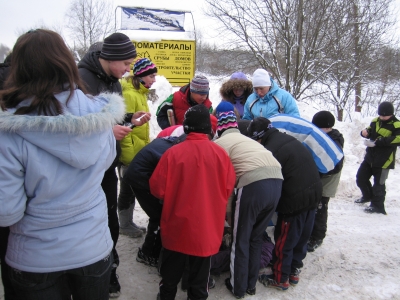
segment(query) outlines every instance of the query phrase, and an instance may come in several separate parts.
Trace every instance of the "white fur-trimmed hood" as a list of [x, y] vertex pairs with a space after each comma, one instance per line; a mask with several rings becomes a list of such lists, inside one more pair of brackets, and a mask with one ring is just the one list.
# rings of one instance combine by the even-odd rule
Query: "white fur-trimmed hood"
[[[36, 150], [31, 152], [29, 150], [35, 148], [39, 148], [66, 163], [76, 168], [84, 169], [95, 164], [103, 155], [103, 153], [111, 151], [115, 152], [115, 139], [112, 132], [112, 127], [123, 119], [125, 112], [125, 106], [122, 98], [117, 94], [103, 94], [97, 97], [90, 98], [83, 94], [80, 90], [76, 90], [67, 105], [64, 105], [70, 92], [65, 92], [55, 95], [64, 108], [64, 115], [53, 116], [13, 115], [14, 109], [0, 113], [0, 136], [4, 135], [9, 139], [13, 140], [17, 143], [9, 143], [8, 147], [19, 147], [23, 141], [27, 141], [26, 146], [31, 157], [35, 157]], [[21, 105], [28, 105], [30, 100], [25, 100]], [[10, 148], [9, 151], [16, 150]], [[36, 159], [42, 159], [38, 156]]]
[[[63, 115], [51, 116], [14, 115], [14, 110], [0, 112], [0, 131], [15, 132], [39, 131], [44, 132], [65, 132], [71, 134], [77, 134], [81, 135], [89, 134], [93, 132], [102, 131], [110, 128], [123, 120], [125, 113], [125, 105], [122, 97], [117, 94], [102, 94], [92, 99], [89, 98], [80, 91], [76, 91], [77, 103], [75, 110], [79, 111], [93, 109], [92, 105], [85, 105], [84, 101], [97, 101], [97, 106], [105, 105], [100, 111], [94, 111], [84, 115], [76, 115], [69, 111], [69, 103]], [[69, 93], [61, 93], [55, 96], [61, 100], [61, 104], [66, 99]]]

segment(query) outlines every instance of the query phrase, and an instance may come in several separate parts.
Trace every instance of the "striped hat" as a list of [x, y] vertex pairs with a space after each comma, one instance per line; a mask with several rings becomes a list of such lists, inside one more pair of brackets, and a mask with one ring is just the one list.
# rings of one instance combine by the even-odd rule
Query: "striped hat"
[[234, 112], [234, 108], [232, 104], [230, 102], [226, 101], [221, 101], [221, 103], [217, 106], [216, 111], [216, 116], [218, 120], [217, 125], [217, 132], [219, 136], [227, 129], [232, 128], [238, 128], [238, 126], [236, 116]]
[[207, 78], [203, 76], [199, 75], [196, 75], [192, 80], [190, 83], [190, 92], [193, 93], [205, 95], [209, 94], [209, 82]]
[[137, 57], [136, 49], [129, 37], [122, 33], [114, 33], [109, 36], [105, 38], [100, 54], [100, 58], [110, 61], [120, 61], [135, 58]]
[[147, 76], [151, 74], [157, 73], [157, 68], [154, 63], [153, 63], [147, 58], [139, 58], [135, 63], [133, 67], [133, 72], [135, 76], [139, 77], [143, 77]]

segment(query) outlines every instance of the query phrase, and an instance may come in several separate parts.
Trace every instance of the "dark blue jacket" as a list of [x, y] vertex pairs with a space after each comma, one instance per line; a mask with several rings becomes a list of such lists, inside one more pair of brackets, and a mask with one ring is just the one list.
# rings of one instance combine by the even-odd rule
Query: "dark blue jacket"
[[129, 165], [128, 169], [123, 178], [126, 183], [130, 184], [133, 189], [137, 188], [141, 189], [150, 190], [149, 184], [149, 180], [155, 169], [162, 155], [170, 148], [174, 145], [182, 141], [186, 138], [186, 135], [183, 135], [179, 137], [173, 137], [157, 138], [147, 145], [140, 150]]

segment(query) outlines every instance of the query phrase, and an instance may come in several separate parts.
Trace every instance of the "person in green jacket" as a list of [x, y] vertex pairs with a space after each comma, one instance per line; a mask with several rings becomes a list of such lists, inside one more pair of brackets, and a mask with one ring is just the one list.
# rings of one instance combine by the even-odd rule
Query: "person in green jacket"
[[[134, 113], [137, 111], [146, 111], [150, 116], [147, 99], [151, 85], [156, 81], [157, 67], [147, 58], [140, 58], [135, 63], [133, 67], [133, 75], [128, 77], [122, 81], [122, 93], [125, 100], [126, 108], [126, 113]], [[133, 212], [135, 205], [135, 196], [129, 185], [120, 180], [120, 192], [118, 198], [118, 208], [120, 229], [120, 233], [132, 237], [141, 237], [146, 230], [146, 227], [140, 227], [133, 222]], [[119, 171], [120, 178], [122, 179], [131, 161], [140, 150], [150, 142], [150, 129], [149, 122], [140, 127], [133, 128], [132, 132], [128, 133], [120, 142], [121, 148]]]

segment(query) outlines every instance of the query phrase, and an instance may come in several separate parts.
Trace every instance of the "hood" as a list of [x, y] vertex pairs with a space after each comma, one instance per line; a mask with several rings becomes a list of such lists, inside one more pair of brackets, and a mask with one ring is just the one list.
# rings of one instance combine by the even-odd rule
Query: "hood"
[[271, 83], [271, 87], [269, 92], [262, 98], [256, 97], [260, 99], [261, 102], [267, 102], [273, 98], [272, 96], [276, 94], [279, 89], [279, 87], [275, 81], [271, 78], [270, 77]]
[[[75, 168], [84, 169], [96, 163], [106, 147], [111, 147], [109, 140], [112, 127], [123, 119], [125, 112], [125, 107], [123, 102], [123, 98], [116, 94], [102, 94], [92, 99], [87, 98], [80, 90], [77, 96], [72, 98], [67, 107], [63, 115], [51, 116], [13, 115], [14, 109], [3, 112], [0, 112], [0, 131], [7, 132], [19, 135], [25, 140], [39, 148], [51, 154], [59, 159]], [[70, 92], [63, 92], [54, 96], [64, 104]], [[88, 113], [81, 116], [71, 113], [76, 111]]]
[[90, 52], [86, 53], [84, 57], [82, 59], [78, 64], [78, 69], [82, 68], [90, 71], [93, 73], [103, 81], [106, 83], [113, 83], [118, 81], [118, 79], [112, 76], [108, 76], [103, 69], [100, 63], [99, 59], [100, 51], [96, 51], [98, 52]]
[[222, 99], [226, 100], [230, 100], [229, 101], [234, 99], [233, 89], [236, 88], [242, 88], [244, 91], [243, 98], [245, 102], [247, 98], [253, 91], [252, 81], [240, 79], [235, 79], [233, 80], [228, 80], [227, 82], [223, 83], [220, 89], [220, 92]]

